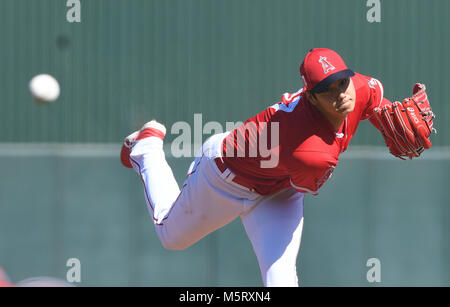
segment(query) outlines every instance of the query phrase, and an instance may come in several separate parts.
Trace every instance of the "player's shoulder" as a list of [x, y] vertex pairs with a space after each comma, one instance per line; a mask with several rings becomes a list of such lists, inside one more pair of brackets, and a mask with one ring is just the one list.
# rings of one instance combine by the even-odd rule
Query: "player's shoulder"
[[383, 89], [383, 86], [381, 82], [376, 78], [369, 76], [368, 76], [355, 72], [355, 76], [351, 78], [355, 87], [355, 91], [363, 88], [367, 90], [380, 88], [378, 89]]
[[298, 110], [302, 105], [305, 99], [304, 91], [303, 88], [293, 93], [284, 93], [282, 96], [280, 101], [275, 104], [274, 104], [267, 108], [270, 109], [273, 114], [277, 113], [277, 114], [281, 115], [282, 114], [287, 115], [295, 113], [294, 111]]
[[314, 121], [313, 114], [311, 114], [310, 105], [305, 95], [302, 95], [291, 101], [282, 102], [270, 107], [273, 111], [272, 122], [280, 122], [280, 132], [285, 139], [298, 139], [301, 135], [309, 132], [314, 127]]
[[362, 102], [368, 102], [368, 103], [372, 100], [377, 101], [384, 96], [384, 89], [382, 83], [377, 79], [373, 77], [364, 75], [359, 73], [355, 73], [355, 75], [352, 79], [355, 89], [357, 101]]
[[304, 93], [303, 94], [303, 89], [301, 89], [296, 92], [292, 93], [284, 93], [281, 98], [281, 101], [280, 101], [275, 104], [270, 106], [269, 109], [274, 113], [280, 111], [284, 113], [292, 113], [297, 106], [301, 99]]
[[280, 126], [292, 126], [292, 122], [297, 122], [299, 117], [301, 117], [301, 109], [304, 108], [304, 100], [303, 89], [293, 93], [284, 93], [280, 101], [268, 107], [258, 116], [260, 121], [267, 121], [276, 122], [280, 123]]

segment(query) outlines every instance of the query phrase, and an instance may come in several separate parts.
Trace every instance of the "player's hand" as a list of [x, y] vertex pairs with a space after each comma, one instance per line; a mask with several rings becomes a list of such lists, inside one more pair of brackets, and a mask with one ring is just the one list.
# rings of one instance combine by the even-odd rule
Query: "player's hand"
[[433, 127], [433, 120], [435, 116], [432, 111], [426, 92], [426, 86], [418, 83], [414, 87], [413, 92], [413, 96], [406, 98], [401, 102], [397, 101], [385, 106], [382, 109], [374, 108], [375, 116], [382, 129], [382, 133], [386, 143], [391, 153], [401, 159], [417, 157], [426, 149], [431, 147], [430, 134], [437, 131]]

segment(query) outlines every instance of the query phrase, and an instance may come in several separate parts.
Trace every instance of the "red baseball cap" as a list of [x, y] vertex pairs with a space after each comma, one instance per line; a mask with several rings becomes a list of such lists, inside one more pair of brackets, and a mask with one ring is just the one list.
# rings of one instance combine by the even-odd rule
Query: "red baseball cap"
[[329, 86], [336, 81], [343, 78], [354, 76], [354, 72], [348, 68], [339, 54], [332, 50], [324, 48], [315, 48], [310, 50], [304, 59], [300, 67], [300, 73], [302, 77], [305, 91], [310, 90], [315, 93], [319, 93], [327, 91]]

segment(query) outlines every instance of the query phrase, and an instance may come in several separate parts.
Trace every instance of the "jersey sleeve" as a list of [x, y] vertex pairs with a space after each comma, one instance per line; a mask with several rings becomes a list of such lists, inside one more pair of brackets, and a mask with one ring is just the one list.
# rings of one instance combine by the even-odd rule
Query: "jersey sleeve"
[[310, 182], [306, 181], [302, 178], [296, 175], [294, 175], [290, 177], [290, 185], [297, 191], [303, 193], [308, 193], [313, 195], [316, 196], [318, 195], [318, 192], [315, 186]]
[[384, 98], [384, 89], [382, 84], [378, 79], [372, 78], [367, 81], [367, 85], [369, 93], [369, 97], [368, 102], [362, 116], [361, 120], [370, 119], [374, 113], [373, 109], [377, 108], [381, 108], [390, 102], [388, 99]]
[[382, 84], [378, 79], [372, 78], [367, 77], [367, 81], [366, 85], [368, 90], [368, 102], [362, 116], [361, 120], [369, 119], [373, 126], [377, 128], [378, 130], [383, 131], [379, 124], [377, 120], [373, 117], [375, 108], [382, 108], [387, 105], [392, 103], [388, 99], [384, 98], [384, 89]]
[[331, 176], [337, 164], [337, 160], [334, 158], [327, 152], [311, 151], [313, 152], [302, 152], [294, 154], [295, 161], [291, 161], [292, 166], [289, 173], [290, 179], [290, 185], [299, 192], [312, 194], [316, 196], [318, 195], [318, 191], [322, 186]]

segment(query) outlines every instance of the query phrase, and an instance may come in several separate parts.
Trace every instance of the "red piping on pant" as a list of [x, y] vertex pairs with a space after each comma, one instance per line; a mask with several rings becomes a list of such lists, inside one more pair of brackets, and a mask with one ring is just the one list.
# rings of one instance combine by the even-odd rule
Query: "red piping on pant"
[[[165, 225], [161, 223], [158, 223], [157, 220], [154, 215], [154, 208], [152, 204], [148, 195], [147, 188], [141, 172], [141, 168], [140, 164], [130, 157], [130, 160], [135, 164], [136, 164], [139, 169], [139, 174], [142, 182], [144, 186], [145, 194], [147, 201], [147, 202], [152, 210], [153, 214], [152, 215], [153, 220], [156, 222], [157, 222], [155, 225], [160, 226]], [[162, 221], [163, 221], [169, 218], [168, 217], [173, 207], [178, 200], [184, 188], [187, 184], [184, 184], [179, 194], [173, 204], [167, 215]], [[195, 169], [190, 173], [186, 176], [188, 177], [197, 170]], [[197, 166], [200, 164], [200, 160], [199, 163], [198, 162]]]

